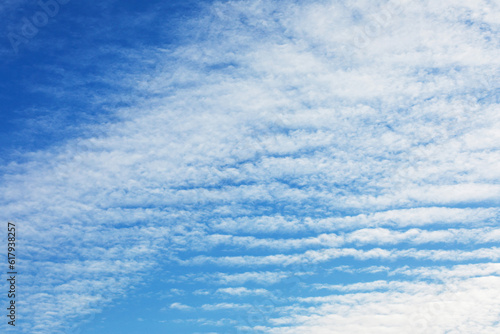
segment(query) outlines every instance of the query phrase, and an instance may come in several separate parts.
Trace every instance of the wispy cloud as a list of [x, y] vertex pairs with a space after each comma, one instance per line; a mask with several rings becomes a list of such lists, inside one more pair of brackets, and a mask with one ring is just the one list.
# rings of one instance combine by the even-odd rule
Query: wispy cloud
[[[127, 74], [104, 70], [112, 61], [100, 63], [100, 83], [115, 84], [113, 92], [91, 101], [96, 104], [124, 97], [127, 106], [111, 104], [114, 121], [85, 127], [87, 135], [61, 142], [2, 166], [0, 204], [2, 221], [17, 220], [22, 235], [24, 288], [22, 304], [25, 333], [61, 333], [87, 315], [103, 310], [151, 271], [164, 270], [161, 283], [166, 291], [184, 291], [162, 300], [165, 310], [207, 312], [189, 326], [249, 327], [268, 333], [364, 333], [486, 332], [498, 330], [499, 309], [494, 287], [498, 285], [499, 197], [498, 108], [498, 6], [487, 1], [423, 3], [408, 0], [361, 49], [356, 43], [356, 34], [385, 11], [385, 3], [323, 1], [319, 3], [255, 1], [240, 1], [208, 4], [175, 31], [180, 41], [166, 45], [143, 46], [143, 50], [114, 47], [130, 63]], [[260, 314], [258, 320], [224, 321], [236, 314]], [[350, 271], [366, 278], [366, 282], [349, 284], [343, 281]], [[272, 312], [260, 312], [260, 301], [272, 298]], [[64, 88], [76, 93], [76, 82], [66, 82]], [[318, 288], [337, 294], [318, 297]], [[149, 11], [143, 22], [162, 14]], [[87, 63], [106, 52], [98, 49], [94, 58], [81, 59]], [[456, 291], [446, 290], [451, 283], [460, 288]], [[459, 280], [448, 281], [451, 271]], [[294, 285], [293, 294], [283, 286]]]

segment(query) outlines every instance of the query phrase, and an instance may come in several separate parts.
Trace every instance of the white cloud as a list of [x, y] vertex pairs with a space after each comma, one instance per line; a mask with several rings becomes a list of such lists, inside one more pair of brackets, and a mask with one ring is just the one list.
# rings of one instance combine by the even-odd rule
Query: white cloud
[[291, 275], [292, 273], [284, 271], [260, 271], [256, 272], [230, 273], [225, 273], [205, 274], [197, 280], [203, 281], [209, 283], [224, 285], [239, 285], [247, 283], [252, 283], [268, 285], [277, 283]]
[[175, 302], [177, 303], [173, 303], [170, 305], [170, 309], [174, 309], [186, 311], [194, 309], [192, 307], [181, 303]]
[[[218, 291], [220, 296], [263, 295], [264, 289], [242, 286], [246, 284], [276, 285], [294, 273], [282, 266], [297, 264], [311, 265], [311, 275], [320, 275], [330, 269], [312, 265], [347, 257], [366, 271], [350, 268], [358, 273], [383, 274], [391, 260], [412, 259], [420, 263], [448, 261], [466, 266], [475, 261], [499, 261], [500, 249], [480, 244], [498, 241], [498, 145], [499, 107], [495, 99], [499, 62], [497, 45], [491, 42], [498, 33], [498, 9], [487, 1], [469, 2], [444, 1], [428, 3], [406, 0], [398, 14], [393, 14], [382, 31], [373, 34], [361, 48], [356, 39], [384, 9], [382, 2], [334, 2], [277, 4], [270, 1], [248, 1], [216, 3], [188, 23], [200, 37], [173, 48], [132, 52], [133, 63], [144, 64], [154, 58], [156, 69], [148, 73], [130, 74], [118, 81], [134, 102], [132, 106], [112, 111], [119, 120], [88, 129], [88, 136], [65, 142], [2, 167], [1, 219], [18, 221], [27, 255], [23, 265], [26, 332], [45, 333], [66, 329], [72, 318], [98, 312], [140, 279], [144, 272], [160, 262], [174, 266], [182, 262], [185, 277], [203, 285], [197, 291]], [[491, 274], [460, 280], [461, 293], [450, 293], [444, 285], [415, 283], [422, 292], [380, 292], [369, 284], [389, 289], [398, 283], [367, 282], [363, 287], [369, 292], [320, 300], [311, 308], [287, 304], [265, 330], [271, 333], [411, 333], [419, 323], [430, 332], [482, 332], [498, 330], [498, 303], [491, 288], [499, 284], [495, 269], [474, 268]], [[251, 304], [227, 301], [202, 304], [201, 311], [246, 310]], [[242, 272], [206, 272], [189, 276], [192, 265], [208, 264], [240, 267]], [[446, 270], [427, 267], [392, 272], [417, 277], [446, 277]], [[169, 308], [189, 311], [192, 307], [176, 301]], [[103, 82], [114, 82], [114, 73], [103, 73]], [[387, 245], [391, 248], [354, 248], [358, 245]], [[210, 251], [221, 244], [229, 246], [218, 252]], [[434, 306], [437, 299], [442, 309], [426, 312]], [[345, 292], [354, 288], [332, 284]], [[270, 266], [261, 272], [255, 266]]]
[[500, 248], [495, 247], [489, 248], [481, 248], [470, 251], [460, 250], [426, 249], [420, 249], [410, 248], [398, 250], [399, 249], [387, 249], [375, 248], [367, 250], [360, 250], [353, 248], [334, 248], [315, 251], [309, 250], [303, 253], [288, 255], [280, 254], [261, 256], [244, 256], [222, 257], [196, 256], [189, 260], [180, 262], [184, 265], [199, 265], [208, 263], [223, 266], [265, 266], [269, 265], [282, 266], [287, 266], [295, 264], [314, 264], [326, 262], [337, 258], [348, 257], [363, 261], [377, 259], [393, 260], [403, 258], [410, 258], [420, 260], [445, 261], [461, 261], [485, 259], [495, 261], [500, 260]]
[[[293, 308], [292, 316], [274, 319], [272, 323], [279, 326], [268, 328], [266, 332], [271, 333], [302, 333], [306, 332], [323, 333], [343, 333], [347, 332], [368, 333], [374, 330], [381, 333], [392, 333], [403, 332], [407, 333], [476, 332], [493, 332], [499, 327], [496, 323], [499, 315], [497, 309], [498, 300], [491, 294], [492, 288], [497, 285], [500, 278], [496, 276], [485, 276], [476, 278], [467, 279], [441, 285], [431, 284], [403, 284], [399, 283], [383, 284], [377, 286], [390, 289], [382, 292], [348, 294], [341, 296], [332, 296], [302, 299], [302, 302], [311, 303], [316, 306], [304, 307], [297, 305]], [[368, 287], [372, 288], [378, 284], [372, 283], [348, 286], [346, 290]], [[392, 290], [396, 286], [398, 290]]]
[[217, 289], [216, 293], [222, 294], [224, 295], [225, 294], [233, 296], [238, 296], [257, 295], [267, 295], [270, 293], [268, 290], [260, 288], [258, 289], [250, 289], [243, 287], [230, 287], [228, 288], [221, 288]]
[[247, 309], [251, 307], [251, 305], [247, 304], [224, 303], [223, 303], [219, 303], [215, 304], [205, 304], [201, 306], [202, 309], [206, 311], [217, 311], [223, 309]]

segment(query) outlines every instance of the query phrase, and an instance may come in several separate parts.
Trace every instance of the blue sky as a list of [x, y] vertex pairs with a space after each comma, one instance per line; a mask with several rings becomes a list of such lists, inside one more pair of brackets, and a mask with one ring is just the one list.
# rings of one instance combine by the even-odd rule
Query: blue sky
[[[0, 220], [17, 222], [19, 233], [19, 322], [15, 329], [0, 322], [0, 331], [26, 333], [321, 333], [492, 333], [500, 331], [500, 262], [500, 208], [499, 7], [494, 1], [278, 1], [140, 1], [59, 2], [47, 16], [36, 2], [9, 0], [0, 5], [1, 38], [0, 93]], [[38, 21], [36, 35], [28, 26]]]

